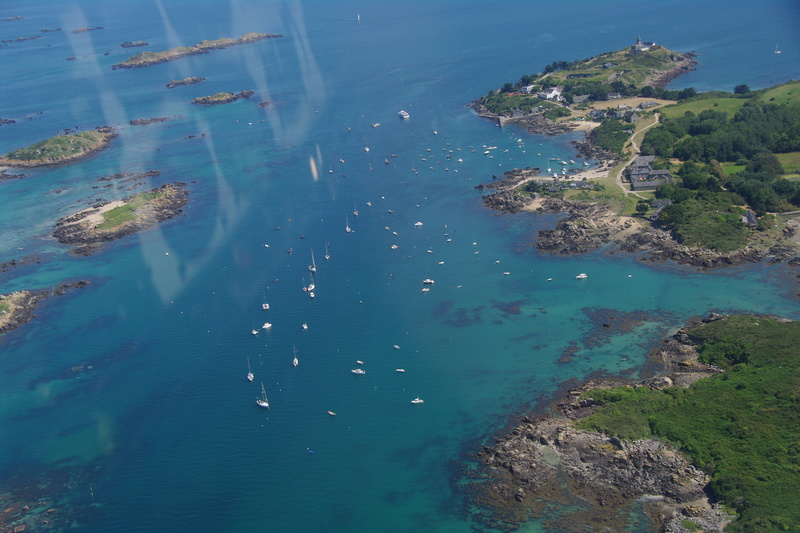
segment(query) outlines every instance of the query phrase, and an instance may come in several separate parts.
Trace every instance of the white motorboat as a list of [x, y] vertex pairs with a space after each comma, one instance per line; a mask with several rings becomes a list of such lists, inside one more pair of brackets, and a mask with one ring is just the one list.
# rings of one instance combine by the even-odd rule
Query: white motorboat
[[262, 394], [261, 397], [256, 399], [256, 402], [260, 407], [269, 408], [269, 404], [268, 400], [263, 383], [263, 380], [261, 383], [261, 390]]
[[270, 307], [268, 303], [263, 303], [262, 306], [262, 310], [269, 310]]
[[425, 287], [421, 289], [421, 292], [429, 292], [431, 288]]
[[256, 329], [254, 327], [251, 331], [251, 333], [254, 335], [256, 335], [260, 332]]
[[249, 357], [247, 358], [248, 368], [247, 379], [249, 382], [253, 382], [254, 380], [254, 375], [251, 370], [250, 362], [249, 361]]
[[420, 399], [422, 398], [417, 397], [410, 402], [413, 404], [420, 404], [424, 403], [424, 400]]
[[399, 373], [404, 373], [406, 372], [405, 369], [401, 368], [397, 368], [395, 371]]
[[402, 119], [406, 119], [410, 118], [410, 114], [404, 110], [401, 110], [398, 112], [398, 116]]
[[401, 349], [400, 348], [400, 346], [398, 345], [393, 345], [393, 348], [397, 350]]
[[581, 273], [576, 276], [576, 279], [584, 279], [588, 278], [588, 275], [585, 273]]
[[272, 327], [272, 324], [268, 322], [265, 322], [263, 326], [262, 325], [262, 329], [268, 330], [269, 329]]
[[391, 249], [393, 249], [394, 250], [399, 248], [399, 246], [395, 244], [393, 244], [392, 246], [391, 244]]
[[419, 221], [414, 224], [417, 227], [423, 226], [423, 223], [420, 221]]
[[352, 369], [351, 371], [353, 374], [362, 375], [366, 373], [365, 370], [364, 370], [360, 368], [355, 368], [357, 369]]
[[429, 278], [425, 278], [422, 283], [425, 284], [434, 284], [435, 282], [435, 281]]
[[307, 330], [308, 330], [308, 326], [307, 323], [303, 323], [302, 326], [301, 326], [304, 331]]

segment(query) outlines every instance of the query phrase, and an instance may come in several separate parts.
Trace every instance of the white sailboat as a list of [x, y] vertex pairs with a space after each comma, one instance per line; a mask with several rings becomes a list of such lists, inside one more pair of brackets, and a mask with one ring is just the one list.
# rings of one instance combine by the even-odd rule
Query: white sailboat
[[261, 397], [256, 399], [256, 402], [260, 407], [269, 408], [269, 405], [267, 397], [264, 386], [262, 380], [261, 385], [261, 391], [262, 395]]
[[781, 52], [781, 50], [779, 48], [777, 42], [776, 45], [774, 53], [776, 54], [780, 54]]
[[293, 359], [292, 363], [294, 367], [297, 367], [299, 363], [299, 361], [297, 357], [297, 351], [295, 347], [295, 345], [293, 345]]
[[346, 225], [345, 230], [347, 233], [351, 233], [353, 231], [350, 227], [349, 225], [349, 221], [347, 215], [346, 216]]
[[359, 215], [359, 212], [355, 203], [354, 204], [354, 210], [353, 212], [356, 217]]
[[330, 256], [328, 250], [328, 243], [326, 243], [326, 247], [325, 256], [324, 255], [325, 260], [329, 260], [330, 258]]
[[247, 359], [248, 368], [247, 379], [249, 382], [253, 382], [254, 380], [254, 374], [252, 373], [249, 359], [249, 355]]
[[313, 250], [312, 248], [311, 251], [312, 264], [308, 267], [310, 272], [315, 273], [316, 273], [317, 269], [314, 257]]

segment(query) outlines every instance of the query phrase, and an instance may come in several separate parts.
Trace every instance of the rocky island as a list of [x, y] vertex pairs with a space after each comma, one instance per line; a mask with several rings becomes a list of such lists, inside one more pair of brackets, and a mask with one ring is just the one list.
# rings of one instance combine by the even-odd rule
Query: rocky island
[[237, 94], [226, 92], [222, 92], [207, 96], [199, 97], [192, 100], [192, 104], [207, 105], [214, 105], [228, 103], [244, 98], [249, 98], [255, 93], [248, 89]]
[[120, 47], [127, 48], [140, 47], [149, 45], [149, 43], [144, 41], [138, 41], [134, 42], [128, 41], [121, 43]]
[[94, 130], [64, 135], [56, 136], [34, 144], [26, 148], [19, 148], [0, 157], [0, 165], [12, 167], [19, 167], [30, 168], [61, 165], [71, 163], [91, 156], [105, 149], [117, 135], [110, 127], [100, 127]]
[[193, 46], [183, 47], [178, 47], [160, 52], [143, 52], [132, 57], [123, 62], [112, 65], [112, 69], [138, 68], [166, 62], [190, 55], [196, 55], [209, 53], [212, 50], [225, 48], [255, 42], [263, 39], [283, 37], [279, 34], [269, 34], [250, 32], [236, 39], [226, 38], [214, 40], [205, 40]]
[[172, 80], [166, 84], [166, 87], [171, 89], [180, 86], [185, 86], [197, 84], [203, 82], [207, 78], [201, 77], [187, 77], [180, 80]]
[[[630, 527], [631, 510], [641, 505], [659, 531], [775, 531], [800, 521], [794, 498], [800, 488], [800, 478], [795, 468], [787, 468], [797, 457], [788, 444], [797, 441], [796, 409], [783, 395], [795, 393], [800, 364], [795, 346], [800, 339], [800, 324], [774, 316], [711, 316], [681, 329], [662, 343], [649, 366], [661, 371], [642, 381], [595, 379], [578, 386], [568, 386], [546, 411], [525, 416], [515, 428], [478, 452], [485, 476], [473, 485], [473, 498], [482, 508], [491, 510], [489, 523], [513, 529], [531, 515], [546, 518], [545, 523], [557, 530], [623, 531]], [[722, 504], [738, 513], [738, 518], [723, 510]], [[564, 512], [553, 512], [555, 504]]]
[[168, 184], [118, 201], [100, 203], [90, 208], [58, 220], [53, 235], [60, 243], [76, 246], [75, 253], [82, 255], [89, 255], [95, 251], [103, 244], [148, 228], [158, 223], [176, 216], [182, 213], [182, 208], [188, 203], [188, 194], [183, 183]]

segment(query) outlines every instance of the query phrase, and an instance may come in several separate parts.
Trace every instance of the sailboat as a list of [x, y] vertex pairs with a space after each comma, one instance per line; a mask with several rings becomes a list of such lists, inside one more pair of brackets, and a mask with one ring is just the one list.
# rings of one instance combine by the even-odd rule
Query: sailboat
[[349, 221], [346, 214], [346, 225], [345, 230], [347, 233], [351, 233], [353, 230], [351, 229], [349, 225]]
[[297, 367], [299, 363], [299, 361], [297, 357], [297, 351], [295, 345], [293, 345], [293, 360], [292, 362], [293, 366]]
[[777, 42], [776, 45], [774, 53], [776, 54], [780, 54], [781, 52], [781, 50], [779, 50]]
[[330, 256], [328, 252], [328, 245], [326, 242], [326, 248], [325, 257], [324, 255], [325, 260], [329, 260], [330, 258]]
[[255, 381], [254, 380], [254, 374], [252, 373], [249, 358], [249, 356], [248, 355], [247, 361], [248, 367], [247, 380], [251, 382]]
[[312, 264], [308, 267], [310, 272], [315, 273], [316, 273], [317, 270], [313, 252], [313, 248], [311, 251]]
[[261, 394], [262, 392], [261, 398], [256, 398], [256, 402], [260, 407], [269, 408], [269, 405], [267, 397], [264, 386], [262, 380], [261, 385]]
[[354, 204], [354, 210], [353, 212], [356, 217], [359, 215], [359, 212], [355, 203]]

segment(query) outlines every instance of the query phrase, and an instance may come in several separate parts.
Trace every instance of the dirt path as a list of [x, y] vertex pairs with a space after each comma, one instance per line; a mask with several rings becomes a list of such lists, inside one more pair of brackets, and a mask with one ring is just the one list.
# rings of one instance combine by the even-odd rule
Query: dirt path
[[623, 170], [639, 155], [639, 144], [636, 139], [642, 139], [646, 131], [659, 123], [660, 119], [660, 114], [655, 112], [653, 121], [640, 129], [632, 135], [627, 146], [631, 148], [632, 155], [630, 159], [622, 163], [618, 168], [614, 177], [616, 183], [626, 196], [633, 195], [644, 200], [646, 198], [635, 191], [629, 190], [623, 182], [622, 177]]

